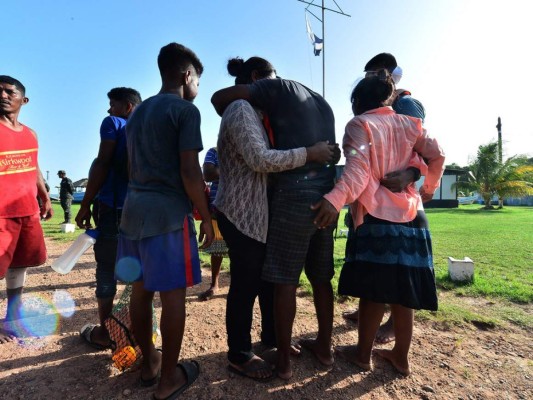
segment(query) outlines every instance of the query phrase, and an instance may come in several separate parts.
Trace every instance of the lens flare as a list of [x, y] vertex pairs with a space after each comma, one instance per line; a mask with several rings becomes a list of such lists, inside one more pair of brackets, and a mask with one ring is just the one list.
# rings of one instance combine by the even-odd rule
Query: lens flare
[[58, 329], [59, 316], [53, 304], [43, 298], [36, 296], [28, 296], [23, 299], [21, 307], [19, 309], [19, 319], [12, 321], [13, 328], [17, 334], [18, 337], [26, 337], [31, 336], [42, 337], [54, 334]]
[[61, 290], [55, 290], [52, 301], [57, 311], [60, 315], [64, 317], [69, 318], [74, 314], [75, 310], [75, 303], [71, 296], [67, 291]]
[[141, 266], [139, 260], [132, 257], [124, 257], [119, 260], [116, 265], [115, 270], [115, 275], [118, 280], [125, 282], [132, 282], [136, 280], [141, 277]]

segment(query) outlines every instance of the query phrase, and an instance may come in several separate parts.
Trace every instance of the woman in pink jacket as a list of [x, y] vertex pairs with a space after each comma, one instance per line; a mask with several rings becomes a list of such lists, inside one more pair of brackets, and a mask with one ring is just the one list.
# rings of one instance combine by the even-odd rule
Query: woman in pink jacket
[[[438, 306], [432, 258], [431, 239], [422, 203], [431, 199], [439, 184], [444, 168], [444, 154], [435, 139], [429, 138], [424, 130], [420, 119], [397, 114], [387, 104], [394, 91], [394, 84], [388, 71], [382, 69], [374, 76], [367, 77], [360, 81], [353, 91], [351, 99], [355, 117], [347, 124], [343, 141], [343, 146], [346, 163], [342, 176], [331, 192], [325, 195], [323, 200], [314, 206], [317, 210], [315, 222], [319, 227], [324, 227], [336, 221], [338, 213], [345, 204], [349, 204], [356, 228], [355, 241], [355, 261], [344, 263], [339, 282], [339, 294], [360, 297], [360, 315], [358, 328], [359, 340], [357, 346], [341, 346], [335, 349], [338, 354], [366, 371], [371, 369], [371, 357], [373, 342], [383, 316], [385, 304], [391, 304], [396, 341], [393, 350], [375, 350], [377, 354], [390, 361], [399, 372], [405, 375], [410, 373], [408, 354], [413, 332], [414, 309], [437, 310]], [[413, 184], [401, 192], [395, 194], [380, 184], [380, 180], [389, 172], [406, 169], [416, 156], [415, 152], [427, 161], [427, 170], [423, 172], [425, 179], [419, 193]]]

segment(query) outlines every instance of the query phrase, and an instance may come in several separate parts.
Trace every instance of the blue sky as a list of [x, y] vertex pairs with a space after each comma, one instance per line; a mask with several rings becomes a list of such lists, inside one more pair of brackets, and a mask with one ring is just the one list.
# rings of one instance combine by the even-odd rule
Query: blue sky
[[[23, 108], [19, 119], [38, 132], [40, 144], [40, 163], [44, 176], [48, 170], [51, 186], [58, 186], [57, 170], [64, 169], [73, 180], [87, 176], [89, 165], [98, 152], [100, 124], [108, 108], [107, 92], [114, 86], [136, 87], [144, 99], [156, 94], [161, 86], [156, 60], [160, 47], [174, 41], [192, 48], [204, 63], [205, 69], [195, 103], [201, 111], [203, 141], [206, 149], [216, 144], [220, 119], [210, 104], [210, 97], [216, 90], [234, 83], [225, 70], [227, 59], [237, 56], [245, 58], [256, 55], [269, 59], [283, 77], [300, 81], [318, 92], [322, 92], [322, 59], [314, 56], [305, 29], [305, 4], [294, 0], [251, 1], [247, 0], [198, 0], [191, 2], [174, 0], [54, 1], [21, 0], [4, 7], [2, 20], [3, 32], [0, 36], [0, 73], [14, 76], [25, 84], [30, 103]], [[438, 139], [447, 154], [447, 163], [466, 165], [479, 146], [497, 138], [496, 124], [498, 115], [503, 119], [504, 152], [508, 156], [524, 152], [533, 157], [533, 126], [529, 121], [529, 102], [533, 88], [530, 69], [533, 59], [529, 41], [533, 36], [527, 1], [465, 0], [356, 0], [336, 0], [350, 18], [331, 13], [326, 13], [326, 98], [335, 112], [337, 141], [341, 143], [345, 124], [352, 116], [348, 97], [367, 60], [384, 50], [395, 55], [404, 72], [400, 86], [410, 90], [424, 104], [427, 113], [426, 126], [430, 134]], [[310, 16], [314, 32], [321, 36], [320, 23]], [[333, 0], [325, 0], [326, 7], [335, 8]], [[199, 155], [202, 163], [205, 151]]]

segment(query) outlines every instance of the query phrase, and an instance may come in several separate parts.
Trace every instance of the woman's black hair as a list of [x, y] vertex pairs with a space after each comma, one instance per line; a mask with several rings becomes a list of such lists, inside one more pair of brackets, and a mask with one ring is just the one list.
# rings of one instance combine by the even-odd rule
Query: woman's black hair
[[367, 111], [387, 105], [389, 100], [393, 94], [395, 87], [391, 75], [387, 69], [381, 69], [374, 75], [366, 77], [358, 83], [352, 92], [351, 97], [352, 109], [355, 115], [361, 114]]
[[227, 69], [229, 74], [235, 77], [235, 84], [249, 84], [253, 83], [252, 75], [253, 71], [256, 71], [256, 79], [260, 79], [265, 78], [276, 72], [272, 64], [268, 60], [254, 56], [245, 61], [243, 59], [238, 57], [228, 60]]

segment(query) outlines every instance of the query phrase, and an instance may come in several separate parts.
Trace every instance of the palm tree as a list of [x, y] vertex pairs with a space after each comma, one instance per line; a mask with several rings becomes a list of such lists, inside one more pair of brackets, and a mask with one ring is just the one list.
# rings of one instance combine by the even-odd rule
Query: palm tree
[[491, 200], [495, 195], [499, 197], [499, 208], [503, 208], [503, 199], [507, 197], [529, 195], [533, 194], [533, 167], [526, 157], [522, 156], [514, 156], [509, 158], [503, 162], [499, 162], [498, 151], [498, 142], [492, 142], [486, 145], [480, 145], [477, 153], [477, 157], [469, 167], [469, 173], [463, 176], [453, 186], [464, 190], [473, 191], [477, 191], [483, 198], [485, 204], [484, 209], [492, 209]]

